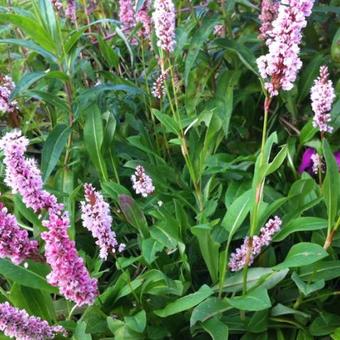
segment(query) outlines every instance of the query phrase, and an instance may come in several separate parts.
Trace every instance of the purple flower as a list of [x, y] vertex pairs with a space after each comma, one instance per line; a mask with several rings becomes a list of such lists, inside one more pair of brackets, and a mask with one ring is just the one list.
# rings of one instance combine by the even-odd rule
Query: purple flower
[[20, 193], [26, 206], [32, 208], [35, 212], [39, 212], [43, 209], [48, 211], [48, 218], [41, 223], [50, 229], [41, 235], [46, 242], [45, 249], [46, 261], [51, 266], [52, 270], [48, 277], [50, 283], [59, 287], [61, 292], [67, 298], [79, 305], [86, 304], [92, 304], [97, 293], [96, 280], [91, 278], [84, 264], [82, 259], [78, 256], [74, 242], [69, 239], [67, 231], [69, 224], [67, 213], [63, 213], [64, 206], [58, 203], [56, 197], [43, 189], [43, 182], [38, 168], [34, 160], [25, 158], [24, 154], [30, 141], [22, 135], [20, 131], [14, 131], [6, 134], [0, 141], [0, 147], [5, 153], [4, 163], [6, 167], [6, 173], [5, 182], [11, 188], [13, 193]]
[[261, 5], [261, 13], [259, 17], [261, 23], [259, 39], [263, 40], [270, 39], [270, 35], [273, 27], [272, 28], [272, 23], [276, 18], [278, 13], [279, 3], [278, 1], [274, 0], [262, 0]]
[[299, 47], [302, 37], [301, 31], [307, 24], [306, 19], [311, 13], [313, 5], [313, 0], [282, 0], [279, 6], [277, 17], [272, 23], [272, 29], [266, 32], [267, 39], [266, 43], [269, 49], [269, 54], [257, 58], [257, 63], [261, 76], [265, 81], [265, 87], [271, 97], [276, 96], [281, 88], [286, 91], [291, 90], [298, 72], [303, 65], [299, 57], [300, 48]]
[[331, 116], [329, 113], [331, 110], [333, 102], [335, 98], [335, 93], [332, 82], [329, 78], [329, 74], [327, 66], [320, 66], [320, 74], [318, 78], [314, 81], [314, 85], [311, 89], [311, 94], [312, 108], [315, 114], [313, 120], [313, 126], [318, 129], [322, 132], [327, 132], [331, 133], [333, 131], [333, 127], [328, 124], [331, 120]]
[[75, 245], [75, 242], [70, 240], [67, 232], [70, 222], [67, 213], [61, 215], [57, 215], [51, 212], [48, 220], [43, 221], [43, 225], [48, 228], [48, 231], [41, 234], [42, 239], [46, 241], [45, 250], [46, 261], [50, 264], [52, 271], [47, 277], [48, 281], [51, 285], [59, 287], [61, 293], [68, 299], [73, 301], [79, 306], [87, 304], [92, 305], [98, 293], [97, 284], [97, 280], [90, 277], [82, 258], [78, 256]]
[[135, 19], [135, 14], [131, 0], [119, 0], [119, 19], [122, 25], [122, 29], [125, 34], [129, 34], [135, 26], [136, 22]]
[[73, 22], [76, 22], [77, 17], [76, 12], [76, 0], [67, 0], [67, 6], [65, 12], [65, 16]]
[[138, 34], [141, 38], [148, 39], [150, 38], [151, 30], [151, 18], [149, 14], [150, 9], [151, 5], [151, 0], [145, 0], [145, 1], [141, 8], [137, 11], [136, 16], [136, 21], [137, 23], [141, 23], [142, 26], [138, 33]]
[[53, 339], [56, 334], [60, 333], [66, 336], [66, 330], [61, 326], [49, 326], [48, 322], [38, 317], [30, 316], [25, 310], [21, 310], [11, 306], [8, 302], [0, 303], [0, 330], [3, 331], [6, 336], [20, 340], [38, 340]]
[[168, 77], [168, 73], [166, 70], [165, 72], [160, 74], [154, 83], [152, 89], [152, 95], [156, 98], [161, 99], [165, 94], [165, 83]]
[[240, 248], [237, 248], [235, 252], [231, 254], [229, 262], [229, 267], [231, 271], [238, 271], [245, 267], [247, 261], [249, 267], [254, 261], [255, 257], [261, 253], [263, 247], [267, 246], [271, 243], [273, 235], [279, 231], [282, 223], [281, 219], [276, 215], [275, 218], [268, 221], [265, 226], [260, 229], [260, 236], [253, 236], [252, 240], [251, 251], [248, 261], [247, 260], [247, 255], [249, 250], [250, 244], [250, 240], [247, 236]]
[[10, 187], [13, 194], [19, 193], [22, 196], [24, 204], [28, 207], [32, 208], [35, 212], [39, 212], [43, 209], [47, 209], [62, 210], [62, 205], [58, 204], [56, 198], [43, 189], [43, 183], [40, 172], [35, 161], [24, 157], [25, 152], [29, 143], [28, 139], [22, 135], [20, 131], [16, 130], [8, 133], [0, 140], [0, 150], [3, 150], [4, 154], [5, 174], [5, 183]]
[[38, 255], [38, 242], [34, 240], [30, 240], [28, 233], [26, 230], [20, 228], [17, 223], [15, 216], [9, 213], [6, 207], [0, 202], [0, 258], [9, 258], [13, 263], [17, 265], [26, 260], [30, 258], [34, 257]]
[[51, 2], [57, 11], [60, 12], [63, 8], [63, 4], [61, 0], [51, 0]]
[[152, 16], [154, 24], [156, 36], [157, 36], [157, 46], [163, 50], [170, 53], [174, 50], [176, 42], [175, 39], [176, 38], [175, 33], [176, 20], [175, 7], [172, 0], [155, 0], [154, 5], [154, 11]]
[[85, 201], [81, 201], [81, 206], [83, 226], [92, 232], [93, 237], [97, 239], [96, 243], [100, 248], [100, 257], [105, 261], [110, 252], [115, 253], [118, 244], [115, 232], [111, 230], [112, 220], [109, 204], [104, 201], [103, 197], [100, 193], [95, 191], [94, 187], [90, 184], [84, 184], [85, 196]]
[[153, 193], [155, 189], [153, 185], [151, 177], [150, 177], [145, 173], [145, 169], [140, 165], [139, 164], [136, 168], [135, 174], [131, 176], [131, 180], [133, 184], [133, 189], [135, 190], [136, 194], [140, 194], [144, 197], [146, 197]]
[[15, 85], [10, 76], [0, 76], [0, 111], [3, 112], [9, 113], [15, 111], [17, 108], [18, 110], [17, 103], [15, 100], [11, 101], [10, 98], [11, 94], [15, 88]]
[[[309, 147], [303, 153], [300, 165], [298, 169], [299, 173], [303, 173], [305, 171], [309, 173], [311, 175], [316, 174], [319, 172], [320, 168], [323, 173], [325, 169], [325, 165], [321, 156], [317, 153], [315, 149]], [[334, 152], [334, 156], [338, 165], [340, 172], [340, 151]]]

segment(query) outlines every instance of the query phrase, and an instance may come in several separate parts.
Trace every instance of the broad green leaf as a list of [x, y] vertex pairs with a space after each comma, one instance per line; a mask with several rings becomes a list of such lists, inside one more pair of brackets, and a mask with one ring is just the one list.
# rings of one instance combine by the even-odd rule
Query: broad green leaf
[[325, 281], [324, 280], [320, 280], [316, 281], [313, 283], [306, 283], [300, 278], [296, 272], [293, 272], [292, 276], [291, 277], [294, 282], [298, 288], [301, 293], [305, 296], [307, 296], [318, 290], [322, 289], [325, 285]]
[[300, 144], [302, 144], [303, 145], [311, 140], [317, 132], [318, 131], [316, 127], [315, 129], [313, 126], [312, 119], [310, 119], [304, 126], [301, 131], [300, 134], [299, 139], [300, 137]]
[[203, 322], [213, 317], [218, 314], [222, 313], [227, 310], [231, 308], [229, 304], [226, 299], [221, 299], [216, 297], [212, 297], [207, 299], [195, 307], [191, 315], [190, 322], [190, 326], [193, 327], [198, 321]]
[[204, 285], [196, 292], [180, 298], [170, 303], [165, 307], [163, 309], [159, 309], [154, 311], [155, 314], [161, 317], [167, 317], [171, 315], [177, 314], [186, 310], [190, 309], [194, 307], [200, 303], [213, 294], [213, 290], [206, 285]]
[[191, 232], [197, 237], [199, 244], [202, 256], [208, 268], [209, 273], [213, 282], [216, 282], [218, 278], [218, 272], [219, 250], [220, 244], [214, 241], [211, 236], [211, 227], [206, 224], [201, 224], [191, 228]]
[[279, 269], [283, 269], [295, 267], [300, 267], [308, 265], [318, 261], [328, 256], [328, 254], [319, 244], [305, 242], [301, 242], [292, 246], [289, 251], [284, 261], [272, 268], [277, 270]]
[[154, 262], [156, 260], [157, 256], [156, 254], [161, 251], [164, 247], [164, 246], [155, 240], [150, 238], [148, 239], [146, 239], [142, 240], [142, 253], [144, 258], [148, 264], [150, 264]]
[[168, 115], [164, 114], [161, 112], [155, 109], [152, 109], [152, 114], [156, 116], [156, 117], [162, 124], [165, 128], [166, 128], [167, 132], [171, 132], [175, 134], [175, 135], [179, 135], [180, 134], [180, 130], [176, 122], [173, 118]]
[[282, 228], [274, 237], [274, 241], [281, 241], [291, 234], [300, 231], [307, 231], [318, 230], [327, 228], [327, 220], [322, 218], [314, 217], [299, 217], [301, 218], [297, 218], [290, 221], [285, 225], [284, 224]]
[[[289, 269], [284, 269], [279, 271], [275, 271], [270, 268], [259, 268], [249, 268], [247, 278], [247, 285], [248, 289], [250, 289], [260, 285], [266, 288], [266, 289], [270, 289], [274, 287], [285, 278], [288, 273]], [[223, 291], [230, 293], [236, 293], [242, 291], [243, 285], [243, 276], [241, 271], [228, 277], [227, 277], [223, 285]], [[217, 289], [215, 286], [213, 290]]]
[[286, 144], [285, 146], [283, 146], [279, 152], [275, 157], [272, 162], [268, 164], [266, 171], [266, 176], [267, 176], [276, 171], [282, 164], [286, 157], [288, 152], [288, 148]]
[[308, 281], [312, 281], [314, 282], [318, 280], [331, 280], [340, 276], [340, 261], [338, 260], [335, 260], [331, 261], [321, 261], [312, 265], [306, 266], [307, 267], [302, 267], [300, 271], [299, 270], [299, 275], [303, 280]]
[[144, 310], [141, 310], [141, 311], [132, 316], [125, 317], [124, 319], [127, 326], [132, 330], [138, 333], [143, 333], [145, 329], [146, 325], [147, 317], [146, 319], [146, 314]]
[[57, 125], [49, 135], [44, 145], [42, 152], [41, 170], [42, 170], [44, 182], [47, 180], [57, 164], [63, 151], [66, 144], [71, 131], [71, 128], [65, 125]]
[[190, 48], [186, 57], [185, 60], [184, 80], [186, 87], [188, 84], [188, 80], [189, 74], [194, 65], [197, 58], [200, 50], [208, 38], [212, 31], [218, 21], [216, 18], [212, 19], [208, 18], [210, 19], [205, 20], [201, 26], [196, 32], [193, 36], [190, 43]]
[[326, 163], [326, 175], [323, 184], [323, 192], [328, 215], [328, 227], [330, 231], [337, 217], [338, 209], [339, 192], [340, 184], [340, 178], [339, 169], [328, 142], [325, 138], [323, 141], [323, 152]]
[[108, 179], [107, 169], [101, 150], [103, 139], [103, 127], [102, 118], [98, 107], [95, 104], [90, 106], [86, 113], [86, 119], [84, 129], [84, 137], [85, 145], [91, 160], [97, 169], [101, 176], [104, 181], [107, 181]]
[[46, 279], [32, 271], [21, 266], [14, 265], [9, 261], [4, 259], [0, 259], [0, 274], [4, 276], [6, 279], [11, 280], [15, 282], [20, 284], [20, 285], [32, 288], [39, 289], [52, 293], [58, 292], [57, 288], [51, 286], [47, 283]]
[[340, 326], [340, 320], [339, 315], [325, 312], [321, 312], [313, 321], [310, 325], [309, 327], [309, 331], [311, 335], [318, 337], [327, 336]]
[[202, 323], [202, 328], [210, 335], [213, 340], [219, 340], [224, 339], [222, 340], [227, 340], [229, 336], [229, 330], [228, 326], [221, 321], [216, 317]]
[[229, 304], [235, 308], [240, 310], [253, 311], [258, 311], [267, 309], [271, 307], [271, 303], [266, 289], [262, 287], [260, 287], [248, 292], [246, 295], [234, 297], [228, 299]]
[[74, 340], [92, 340], [92, 336], [86, 332], [87, 325], [86, 322], [80, 320], [79, 322], [78, 320], [77, 326], [74, 332], [73, 337]]
[[143, 236], [143, 237], [147, 237], [149, 234], [148, 226], [143, 212], [140, 208], [137, 203], [131, 196], [122, 194], [118, 196], [118, 200], [120, 208], [122, 211], [125, 217], [130, 224], [138, 230], [140, 230]]
[[286, 306], [281, 304], [278, 304], [272, 308], [271, 311], [271, 315], [273, 316], [288, 315], [292, 314], [301, 316], [305, 318], [309, 318], [310, 316], [310, 315], [297, 310]]

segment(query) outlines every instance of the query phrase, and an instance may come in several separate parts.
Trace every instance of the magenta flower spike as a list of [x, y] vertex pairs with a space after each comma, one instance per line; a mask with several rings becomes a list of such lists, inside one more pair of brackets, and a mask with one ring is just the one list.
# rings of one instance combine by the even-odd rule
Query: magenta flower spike
[[332, 82], [329, 78], [329, 74], [327, 66], [320, 66], [320, 72], [319, 77], [314, 81], [314, 85], [311, 89], [311, 94], [312, 108], [314, 112], [313, 125], [314, 127], [319, 129], [320, 132], [327, 132], [331, 133], [334, 129], [328, 124], [331, 120], [331, 116], [329, 113], [331, 110], [333, 102], [335, 98], [335, 93]]
[[[252, 240], [252, 244], [250, 256], [248, 262], [249, 267], [254, 261], [255, 257], [261, 253], [263, 247], [268, 246], [271, 242], [274, 234], [280, 230], [282, 222], [278, 216], [275, 216], [275, 218], [268, 221], [265, 226], [260, 229], [260, 236], [253, 236]], [[247, 260], [247, 256], [249, 248], [249, 239], [247, 236], [240, 248], [237, 248], [235, 252], [231, 254], [229, 262], [229, 267], [231, 271], [238, 271], [244, 268], [246, 264]]]
[[92, 304], [98, 293], [97, 288], [97, 280], [91, 278], [82, 259], [77, 253], [74, 241], [70, 241], [67, 231], [69, 227], [70, 223], [67, 213], [63, 212], [64, 206], [58, 203], [56, 197], [43, 189], [43, 182], [38, 167], [33, 159], [23, 157], [29, 143], [28, 139], [23, 136], [20, 131], [14, 131], [6, 134], [0, 141], [0, 147], [3, 151], [5, 156], [4, 161], [6, 168], [6, 173], [5, 182], [11, 188], [13, 193], [20, 193], [26, 206], [32, 208], [35, 212], [39, 212], [44, 209], [48, 211], [48, 218], [41, 223], [49, 230], [40, 235], [46, 241], [45, 250], [46, 262], [51, 266], [52, 271], [48, 276], [48, 280], [51, 285], [58, 286], [61, 293], [68, 299], [74, 301], [77, 305]]
[[132, 0], [119, 0], [119, 19], [122, 25], [122, 29], [125, 34], [129, 34], [133, 29], [135, 26], [136, 22], [135, 18], [135, 14], [132, 2]]
[[138, 33], [138, 35], [142, 38], [146, 39], [150, 39], [151, 31], [151, 18], [149, 14], [149, 13], [151, 6], [151, 0], [145, 0], [145, 1], [141, 8], [137, 11], [136, 16], [136, 23], [141, 23], [142, 26]]
[[310, 16], [314, 1], [312, 0], [282, 0], [278, 8], [277, 16], [271, 24], [272, 27], [268, 29], [268, 21], [262, 23], [266, 28], [260, 27], [264, 32], [260, 32], [266, 36], [266, 43], [269, 49], [269, 53], [258, 58], [257, 63], [260, 74], [265, 81], [265, 87], [271, 97], [278, 95], [280, 89], [287, 91], [292, 89], [298, 73], [302, 66], [302, 63], [299, 57], [300, 50], [299, 46], [302, 38], [302, 30], [307, 24], [306, 17]]
[[135, 174], [131, 176], [131, 180], [133, 184], [133, 189], [135, 190], [136, 194], [140, 194], [144, 197], [146, 197], [150, 195], [154, 192], [155, 188], [153, 185], [151, 177], [149, 177], [145, 172], [145, 168], [140, 165], [138, 165], [135, 170]]
[[278, 12], [279, 5], [279, 1], [271, 0], [262, 0], [261, 5], [261, 13], [259, 17], [261, 24], [259, 38], [260, 39], [265, 41], [268, 38], [270, 42], [270, 35], [273, 28], [272, 25], [273, 21], [276, 19]]
[[104, 199], [102, 195], [98, 192], [95, 189], [91, 184], [84, 184], [85, 196], [85, 201], [81, 201], [81, 209], [82, 213], [81, 215], [83, 226], [89, 230], [97, 241], [96, 242], [100, 249], [100, 258], [106, 260], [109, 253], [115, 253], [118, 246], [119, 248], [115, 232], [111, 230], [112, 220], [109, 205]]
[[34, 240], [30, 240], [27, 230], [20, 228], [14, 215], [10, 214], [5, 206], [0, 202], [0, 258], [9, 258], [13, 263], [17, 265], [28, 259], [39, 255], [38, 246], [38, 242]]
[[76, 10], [76, 0], [67, 0], [67, 6], [65, 11], [65, 15], [70, 21], [74, 23], [77, 19]]
[[53, 339], [56, 334], [62, 334], [65, 336], [67, 335], [65, 329], [61, 326], [50, 326], [47, 321], [43, 320], [39, 317], [31, 316], [24, 310], [19, 309], [11, 306], [8, 302], [0, 303], [0, 329], [6, 336], [20, 340], [38, 340]]
[[174, 50], [176, 43], [176, 36], [175, 32], [176, 24], [176, 15], [174, 3], [170, 0], [155, 0], [154, 5], [154, 11], [152, 16], [155, 29], [155, 33], [157, 37], [157, 43], [158, 47], [165, 51], [170, 53]]
[[7, 112], [9, 113], [14, 111], [18, 108], [17, 106], [17, 102], [14, 100], [10, 100], [11, 93], [15, 90], [15, 85], [10, 76], [0, 76], [0, 111], [3, 112]]

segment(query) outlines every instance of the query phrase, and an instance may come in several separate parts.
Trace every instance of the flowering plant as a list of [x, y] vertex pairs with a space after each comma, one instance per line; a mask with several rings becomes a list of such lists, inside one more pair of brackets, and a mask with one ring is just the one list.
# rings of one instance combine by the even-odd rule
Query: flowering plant
[[13, 0], [1, 2], [0, 19], [0, 160], [0, 338], [33, 339], [216, 339], [338, 339], [340, 335], [340, 313], [338, 309], [340, 266], [340, 175], [339, 18], [339, 10], [334, 1], [292, 0], [233, 1], [145, 0], [95, 1]]

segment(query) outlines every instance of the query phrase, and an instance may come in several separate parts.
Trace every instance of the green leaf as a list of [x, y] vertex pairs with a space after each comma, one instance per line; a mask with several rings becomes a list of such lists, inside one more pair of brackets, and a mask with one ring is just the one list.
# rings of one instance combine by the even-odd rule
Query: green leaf
[[57, 164], [63, 151], [66, 144], [71, 131], [71, 128], [65, 125], [57, 125], [49, 135], [44, 145], [42, 152], [41, 170], [42, 170], [44, 182], [47, 180]]
[[142, 253], [144, 258], [148, 264], [149, 264], [153, 263], [156, 259], [157, 258], [156, 253], [161, 251], [164, 247], [164, 246], [155, 240], [150, 238], [148, 239], [146, 239], [142, 240]]
[[199, 244], [202, 256], [208, 268], [212, 281], [216, 282], [218, 278], [218, 272], [219, 250], [220, 244], [214, 241], [211, 236], [211, 227], [206, 224], [202, 224], [191, 228], [191, 232], [197, 237]]
[[337, 218], [338, 208], [339, 193], [340, 183], [340, 178], [339, 169], [328, 142], [325, 138], [323, 141], [323, 152], [326, 163], [326, 167], [327, 169], [325, 178], [323, 184], [323, 192], [328, 215], [328, 227], [330, 231], [333, 226], [336, 218]]
[[204, 322], [218, 314], [222, 313], [227, 310], [231, 308], [229, 304], [226, 299], [221, 299], [216, 297], [212, 297], [207, 299], [194, 308], [190, 319], [190, 327], [192, 327], [198, 322]]
[[294, 282], [298, 288], [301, 293], [305, 296], [307, 296], [311, 294], [316, 291], [320, 290], [320, 289], [324, 288], [325, 284], [325, 282], [324, 280], [320, 280], [316, 281], [313, 283], [306, 283], [300, 278], [296, 272], [293, 272], [292, 276], [291, 277]]
[[190, 309], [194, 307], [213, 294], [213, 290], [206, 285], [204, 285], [196, 292], [180, 298], [170, 303], [165, 307], [163, 309], [159, 309], [154, 311], [155, 314], [161, 317], [167, 317], [171, 315], [177, 314], [186, 310]]
[[340, 320], [339, 315], [325, 312], [321, 312], [319, 316], [316, 317], [309, 327], [309, 331], [311, 335], [319, 337], [322, 336], [327, 336], [340, 326]]
[[272, 316], [289, 315], [294, 314], [292, 315], [297, 315], [301, 316], [305, 318], [309, 318], [310, 316], [310, 315], [297, 310], [286, 306], [281, 304], [277, 304], [276, 306], [271, 309], [271, 314]]
[[140, 230], [142, 234], [145, 239], [149, 234], [148, 226], [143, 212], [140, 208], [136, 202], [131, 196], [122, 194], [124, 195], [118, 195], [119, 206], [128, 222], [134, 227], [138, 230]]
[[189, 74], [194, 65], [197, 58], [200, 50], [205, 42], [208, 38], [212, 31], [218, 21], [216, 18], [212, 19], [208, 18], [210, 19], [205, 20], [201, 26], [196, 32], [193, 36], [190, 43], [190, 48], [185, 59], [184, 81], [186, 87], [188, 84], [188, 80]]
[[271, 307], [271, 303], [266, 288], [260, 287], [249, 292], [245, 295], [235, 297], [228, 299], [229, 304], [235, 308], [240, 310], [253, 311], [258, 311], [267, 309]]
[[305, 242], [301, 242], [292, 246], [289, 251], [284, 261], [272, 268], [275, 269], [282, 269], [296, 267], [300, 267], [308, 265], [318, 261], [328, 256], [328, 254], [319, 244]]
[[4, 259], [0, 259], [0, 274], [4, 276], [6, 279], [11, 280], [15, 282], [20, 284], [20, 285], [32, 288], [39, 289], [52, 293], [57, 293], [58, 289], [49, 285], [46, 280], [46, 279], [32, 271], [23, 267], [12, 264], [10, 261]]
[[86, 322], [80, 320], [79, 322], [78, 320], [77, 326], [74, 332], [73, 339], [76, 340], [92, 340], [92, 336], [90, 334], [86, 333], [86, 330], [87, 326]]
[[85, 145], [91, 160], [97, 169], [104, 181], [107, 181], [108, 179], [107, 169], [101, 150], [103, 139], [103, 125], [101, 115], [99, 109], [96, 105], [91, 105], [86, 113], [86, 119], [84, 129], [84, 139]]
[[304, 280], [307, 281], [315, 281], [323, 279], [323, 280], [328, 281], [326, 280], [331, 280], [340, 276], [340, 261], [338, 260], [335, 260], [331, 261], [321, 261], [312, 265], [304, 267], [303, 266], [299, 272], [300, 277]]
[[288, 152], [288, 148], [286, 144], [285, 146], [282, 147], [279, 153], [275, 156], [274, 160], [270, 163], [269, 163], [267, 167], [265, 176], [267, 176], [272, 173], [276, 171], [282, 164], [286, 157]]
[[[249, 268], [247, 278], [247, 287], [250, 289], [260, 285], [266, 288], [266, 289], [270, 289], [274, 287], [281, 281], [285, 278], [289, 271], [288, 269], [284, 269], [279, 271], [275, 271], [270, 268], [262, 268], [258, 267], [256, 268]], [[226, 279], [223, 285], [223, 291], [229, 293], [236, 293], [242, 291], [243, 285], [243, 276], [242, 272], [237, 272], [239, 273], [234, 274]]]
[[300, 231], [307, 231], [318, 230], [327, 228], [327, 220], [322, 218], [314, 217], [299, 217], [301, 218], [297, 218], [290, 221], [285, 225], [283, 227], [274, 237], [274, 241], [281, 241], [291, 234]]
[[216, 317], [212, 319], [208, 320], [203, 323], [202, 324], [202, 328], [210, 335], [213, 340], [219, 340], [224, 339], [222, 340], [227, 340], [229, 336], [229, 329], [227, 325], [226, 325]]
[[132, 330], [138, 333], [143, 333], [145, 329], [146, 325], [147, 317], [146, 319], [146, 314], [144, 310], [142, 310], [136, 314], [132, 316], [126, 317], [124, 319], [127, 326]]
[[156, 117], [162, 124], [165, 128], [166, 128], [167, 132], [171, 132], [175, 134], [175, 135], [179, 135], [180, 134], [180, 130], [177, 124], [173, 118], [167, 115], [162, 113], [158, 110], [154, 109], [152, 109], [152, 114], [156, 116]]

